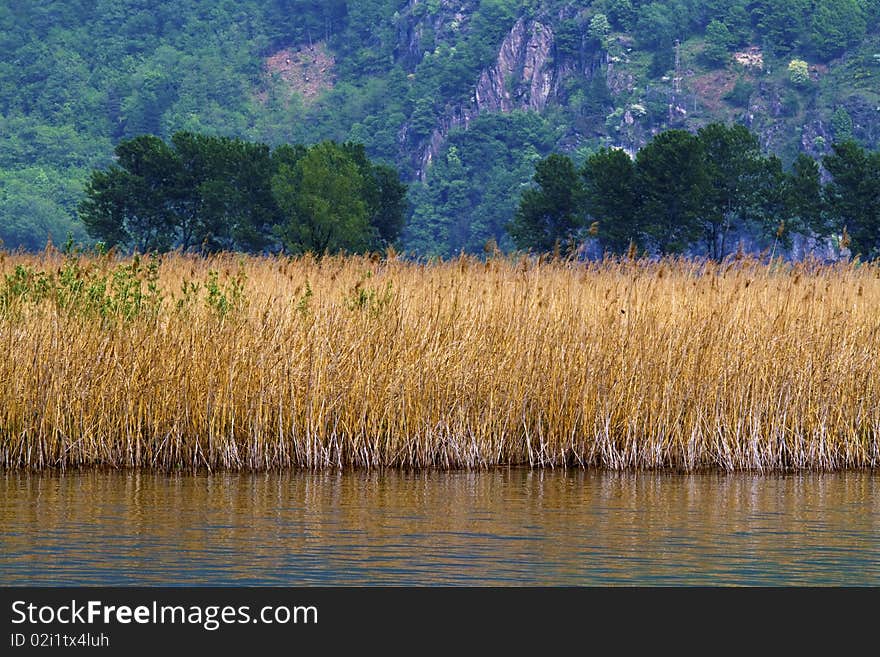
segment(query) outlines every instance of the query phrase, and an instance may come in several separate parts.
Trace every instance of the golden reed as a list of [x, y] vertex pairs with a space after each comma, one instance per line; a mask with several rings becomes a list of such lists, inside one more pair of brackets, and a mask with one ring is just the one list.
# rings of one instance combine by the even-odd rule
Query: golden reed
[[40, 255], [3, 254], [0, 308], [0, 467], [11, 469], [102, 467], [174, 469], [262, 469], [282, 467], [403, 467], [480, 468], [503, 464], [629, 468], [768, 470], [864, 468], [880, 465], [880, 268], [874, 265], [762, 264], [747, 259], [714, 265], [686, 260], [579, 262], [498, 257], [419, 264], [393, 257], [258, 258], [227, 254], [206, 258], [171, 253], [159, 261], [115, 259], [112, 255], [67, 256], [51, 249]]

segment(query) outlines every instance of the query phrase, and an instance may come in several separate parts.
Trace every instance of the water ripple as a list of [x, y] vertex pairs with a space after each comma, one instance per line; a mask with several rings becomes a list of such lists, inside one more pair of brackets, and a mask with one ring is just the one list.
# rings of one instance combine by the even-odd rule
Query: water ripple
[[217, 474], [209, 476], [106, 472], [51, 474], [0, 473], [0, 585], [368, 585], [372, 584], [413, 585], [880, 585], [880, 475], [863, 472], [788, 476], [628, 474], [575, 471], [545, 472], [513, 469], [484, 472]]

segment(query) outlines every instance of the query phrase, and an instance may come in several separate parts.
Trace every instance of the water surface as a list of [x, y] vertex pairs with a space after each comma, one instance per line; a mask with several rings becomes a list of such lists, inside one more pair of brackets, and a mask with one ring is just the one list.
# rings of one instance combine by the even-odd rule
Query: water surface
[[59, 474], [0, 473], [0, 584], [7, 585], [564, 585], [838, 585], [880, 585], [880, 475], [864, 472], [795, 475], [614, 473], [586, 471], [502, 469], [485, 472], [353, 472], [172, 475], [138, 472], [75, 472]]

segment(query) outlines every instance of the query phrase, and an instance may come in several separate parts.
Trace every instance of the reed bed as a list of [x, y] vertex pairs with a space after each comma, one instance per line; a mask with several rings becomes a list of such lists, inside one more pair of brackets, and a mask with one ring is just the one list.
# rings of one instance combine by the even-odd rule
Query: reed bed
[[880, 268], [871, 264], [763, 263], [742, 259], [716, 264], [684, 260], [579, 262], [523, 258], [461, 259], [430, 264], [375, 257], [273, 258], [224, 254], [208, 258], [178, 254], [124, 261], [111, 255], [66, 255], [50, 249], [40, 255], [0, 255], [0, 464], [7, 469], [96, 467], [230, 470], [299, 467], [483, 468], [507, 464], [560, 467], [780, 470], [873, 468], [880, 464]]

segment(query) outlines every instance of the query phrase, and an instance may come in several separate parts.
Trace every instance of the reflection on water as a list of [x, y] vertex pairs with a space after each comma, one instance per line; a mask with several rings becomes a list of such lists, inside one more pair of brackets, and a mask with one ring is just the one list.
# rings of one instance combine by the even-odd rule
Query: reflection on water
[[181, 475], [98, 472], [46, 474], [0, 473], [0, 583], [5, 585], [144, 584], [218, 585], [455, 584], [494, 585], [721, 584], [880, 584], [880, 475], [861, 472], [789, 476], [535, 471], [517, 469], [482, 472], [379, 472]]

